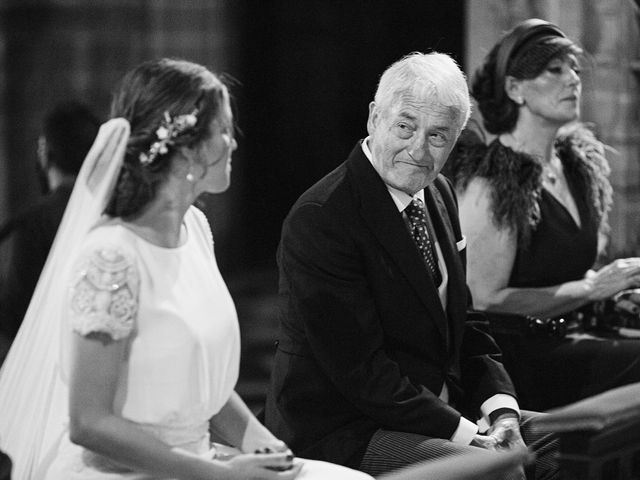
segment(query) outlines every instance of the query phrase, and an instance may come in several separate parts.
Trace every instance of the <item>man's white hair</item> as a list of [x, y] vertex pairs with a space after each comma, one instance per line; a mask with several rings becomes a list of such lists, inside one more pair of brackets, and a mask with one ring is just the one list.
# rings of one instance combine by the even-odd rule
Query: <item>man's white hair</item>
[[379, 108], [386, 109], [403, 93], [412, 92], [423, 98], [431, 96], [443, 105], [455, 109], [459, 131], [463, 129], [469, 118], [471, 111], [471, 103], [466, 79], [464, 74], [456, 63], [449, 55], [435, 52], [429, 53], [414, 52], [405, 56], [388, 67], [381, 76], [374, 99], [375, 103]]

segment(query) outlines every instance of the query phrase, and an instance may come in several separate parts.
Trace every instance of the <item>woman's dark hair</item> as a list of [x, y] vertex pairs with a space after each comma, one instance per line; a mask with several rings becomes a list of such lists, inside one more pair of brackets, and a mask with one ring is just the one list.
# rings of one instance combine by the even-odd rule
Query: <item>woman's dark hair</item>
[[[140, 64], [125, 75], [118, 90], [113, 97], [110, 117], [122, 117], [129, 121], [131, 130], [123, 165], [113, 193], [105, 211], [110, 216], [131, 217], [137, 214], [154, 198], [158, 185], [165, 180], [171, 167], [172, 149], [181, 146], [194, 146], [210, 136], [210, 123], [218, 114], [226, 96], [226, 88], [221, 79], [201, 65], [182, 60], [160, 59]], [[152, 144], [158, 140], [157, 131], [167, 113], [173, 119], [178, 116], [191, 114], [196, 111], [197, 123], [176, 137], [166, 153], [156, 156], [152, 162], [144, 164], [140, 160], [141, 154], [148, 153]]]
[[490, 51], [481, 67], [476, 71], [471, 84], [471, 94], [475, 99], [482, 114], [485, 128], [493, 135], [511, 131], [515, 126], [518, 116], [518, 105], [506, 95], [504, 88], [506, 76], [512, 76], [518, 79], [531, 79], [537, 77], [552, 59], [570, 53], [578, 54], [582, 51], [554, 24], [538, 19], [529, 19], [520, 23], [504, 35]]

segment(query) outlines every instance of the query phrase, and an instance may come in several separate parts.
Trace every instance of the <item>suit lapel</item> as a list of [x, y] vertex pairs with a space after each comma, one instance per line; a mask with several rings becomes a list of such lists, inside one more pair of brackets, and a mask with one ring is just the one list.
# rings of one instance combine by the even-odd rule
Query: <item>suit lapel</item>
[[[455, 320], [466, 314], [466, 304], [464, 300], [466, 295], [466, 282], [463, 264], [456, 246], [456, 240], [454, 231], [444, 200], [435, 185], [431, 184], [425, 190], [425, 203], [429, 211], [447, 269], [448, 277], [447, 300], [447, 311], [452, 327], [463, 323]], [[461, 333], [455, 328], [451, 333], [453, 337]]]
[[351, 182], [358, 193], [360, 203], [361, 215], [375, 236], [406, 278], [422, 301], [429, 313], [429, 317], [435, 322], [444, 339], [448, 338], [446, 316], [439, 299], [437, 290], [409, 233], [402, 217], [391, 197], [386, 186], [362, 151], [359, 143], [348, 159], [348, 168], [352, 177]]

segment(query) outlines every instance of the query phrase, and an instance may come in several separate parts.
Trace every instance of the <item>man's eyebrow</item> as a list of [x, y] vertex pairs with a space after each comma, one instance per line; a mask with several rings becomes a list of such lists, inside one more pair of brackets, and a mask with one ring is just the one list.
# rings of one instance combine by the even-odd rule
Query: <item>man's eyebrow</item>
[[401, 117], [414, 121], [416, 121], [417, 117], [411, 113], [407, 111], [400, 111], [398, 115]]
[[[398, 113], [398, 117], [412, 121], [417, 123], [417, 116], [409, 110], [403, 110]], [[444, 132], [449, 133], [454, 129], [450, 123], [444, 123], [442, 124], [433, 126], [432, 129], [440, 132]]]

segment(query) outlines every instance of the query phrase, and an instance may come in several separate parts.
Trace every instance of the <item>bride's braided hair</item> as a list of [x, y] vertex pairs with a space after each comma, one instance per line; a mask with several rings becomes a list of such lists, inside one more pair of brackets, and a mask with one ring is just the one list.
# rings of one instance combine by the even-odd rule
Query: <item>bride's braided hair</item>
[[[172, 153], [180, 146], [193, 146], [206, 139], [210, 133], [209, 125], [217, 115], [223, 102], [226, 88], [220, 79], [203, 66], [182, 60], [161, 59], [143, 63], [125, 76], [118, 91], [114, 96], [111, 108], [111, 118], [122, 117], [130, 122], [131, 132], [123, 165], [113, 193], [105, 211], [109, 215], [127, 218], [135, 216], [154, 198], [157, 188], [167, 177], [171, 167]], [[153, 144], [159, 140], [158, 130], [167, 115], [172, 119], [196, 113], [196, 124], [183, 129], [166, 144], [167, 150], [155, 155], [152, 162], [140, 160], [150, 153]]]

